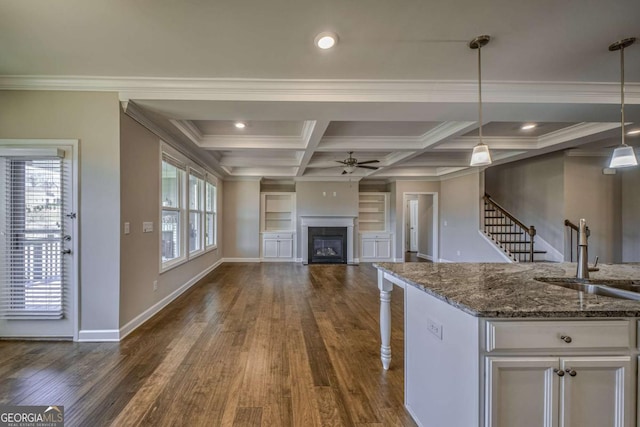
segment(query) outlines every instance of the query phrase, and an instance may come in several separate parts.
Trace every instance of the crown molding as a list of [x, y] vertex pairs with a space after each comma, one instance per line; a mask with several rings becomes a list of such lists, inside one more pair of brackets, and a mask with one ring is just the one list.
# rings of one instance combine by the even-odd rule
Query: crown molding
[[194, 143], [197, 145], [200, 145], [203, 137], [203, 135], [198, 128], [194, 125], [192, 121], [188, 120], [179, 120], [171, 119], [168, 121], [172, 124], [181, 132]]
[[[332, 80], [310, 79], [226, 79], [74, 76], [43, 76], [7, 75], [0, 77], [0, 90], [50, 90], [73, 91], [99, 91], [118, 92], [122, 102], [132, 99], [159, 100], [313, 101], [354, 102], [464, 102], [477, 103], [477, 85], [476, 81], [390, 80]], [[572, 103], [619, 104], [619, 84], [603, 82], [499, 82], [483, 81], [484, 102]], [[640, 104], [640, 83], [626, 83], [625, 88], [625, 99], [627, 104]]]
[[354, 175], [345, 176], [339, 175], [341, 176], [327, 176], [323, 177], [319, 176], [306, 176], [294, 177], [294, 181], [299, 182], [358, 182], [362, 180], [366, 176], [352, 176]]
[[609, 131], [620, 127], [620, 123], [615, 122], [609, 123], [581, 123], [538, 137], [538, 149], [540, 149], [556, 145], [562, 143], [592, 136], [600, 133]]
[[133, 101], [120, 102], [124, 113], [154, 134], [164, 142], [183, 155], [218, 178], [223, 179], [225, 172], [214, 158], [210, 157], [209, 162], [204, 162], [200, 160], [203, 156], [203, 153], [177, 140], [171, 135], [146, 116], [144, 113]]

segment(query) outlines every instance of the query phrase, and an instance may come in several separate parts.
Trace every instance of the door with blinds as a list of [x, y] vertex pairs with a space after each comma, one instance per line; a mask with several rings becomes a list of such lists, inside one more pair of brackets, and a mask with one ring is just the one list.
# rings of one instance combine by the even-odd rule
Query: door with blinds
[[10, 146], [0, 145], [0, 337], [69, 338], [74, 337], [74, 277], [75, 255], [74, 250], [76, 214], [74, 210], [73, 165], [73, 146], [52, 147]]

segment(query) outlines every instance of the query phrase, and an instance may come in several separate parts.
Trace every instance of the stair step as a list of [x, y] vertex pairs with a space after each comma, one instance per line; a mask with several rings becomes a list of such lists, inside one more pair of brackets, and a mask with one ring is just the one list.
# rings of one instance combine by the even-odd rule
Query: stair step
[[500, 243], [505, 244], [530, 244], [530, 242], [528, 241], [520, 241], [500, 240]]
[[[530, 252], [527, 250], [511, 250], [509, 251], [513, 254], [527, 254]], [[538, 250], [534, 250], [534, 254], [544, 254], [548, 253], [546, 251]]]
[[525, 234], [522, 232], [489, 232], [493, 235], [499, 234], [504, 235], [512, 235]]
[[490, 208], [485, 208], [485, 212], [494, 212], [497, 210]]
[[502, 219], [506, 217], [503, 216], [486, 216], [485, 214], [485, 219]]

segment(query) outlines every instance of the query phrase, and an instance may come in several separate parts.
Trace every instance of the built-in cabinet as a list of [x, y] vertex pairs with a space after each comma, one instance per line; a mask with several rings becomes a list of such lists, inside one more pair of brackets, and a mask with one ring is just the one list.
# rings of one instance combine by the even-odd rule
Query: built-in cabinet
[[295, 233], [296, 227], [296, 208], [295, 193], [291, 192], [263, 192], [261, 195], [261, 211], [260, 215], [261, 231], [261, 261], [295, 261], [296, 245]]
[[376, 261], [392, 261], [392, 250], [393, 234], [389, 232], [389, 193], [381, 192], [360, 192], [359, 197], [358, 223], [360, 239], [360, 260], [365, 262]]

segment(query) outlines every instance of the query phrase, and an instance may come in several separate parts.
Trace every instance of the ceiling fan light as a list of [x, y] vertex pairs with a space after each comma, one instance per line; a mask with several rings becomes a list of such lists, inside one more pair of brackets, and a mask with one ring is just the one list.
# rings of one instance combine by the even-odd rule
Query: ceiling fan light
[[490, 153], [489, 148], [486, 144], [480, 143], [473, 148], [472, 156], [471, 157], [470, 166], [482, 166], [491, 165], [492, 161]]
[[348, 165], [344, 167], [344, 171], [349, 174], [353, 173], [356, 169], [356, 166], [354, 165]]
[[638, 165], [637, 159], [633, 148], [625, 144], [615, 148], [609, 166], [611, 168], [620, 168], [636, 166]]

